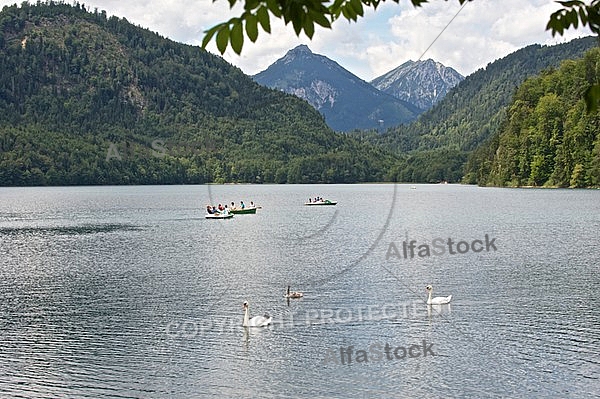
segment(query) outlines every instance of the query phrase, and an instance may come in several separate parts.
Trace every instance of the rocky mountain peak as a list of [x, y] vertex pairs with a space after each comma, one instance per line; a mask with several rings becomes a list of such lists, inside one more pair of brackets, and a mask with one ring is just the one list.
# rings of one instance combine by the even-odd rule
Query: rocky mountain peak
[[464, 77], [451, 67], [447, 67], [440, 63], [431, 59], [415, 61], [410, 60], [370, 82], [372, 85], [380, 90], [397, 98], [411, 103], [423, 110], [427, 110], [444, 97], [448, 91], [462, 81]]
[[285, 55], [280, 61], [285, 64], [291, 63], [296, 60], [305, 59], [310, 59], [316, 55], [312, 52], [307, 45], [300, 45], [288, 51]]
[[295, 95], [306, 100], [325, 117], [326, 121], [331, 128], [338, 131], [350, 131], [356, 129], [376, 129], [394, 126], [407, 122], [415, 118], [419, 110], [415, 107], [390, 95], [381, 92], [368, 83], [354, 75], [334, 61], [322, 55], [312, 53], [306, 45], [300, 45], [291, 50], [265, 70], [253, 76], [256, 82], [271, 88], [275, 88]]

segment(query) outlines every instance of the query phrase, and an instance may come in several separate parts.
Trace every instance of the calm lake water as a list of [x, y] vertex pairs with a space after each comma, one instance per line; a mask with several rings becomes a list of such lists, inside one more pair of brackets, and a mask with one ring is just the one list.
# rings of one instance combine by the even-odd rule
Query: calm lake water
[[[147, 398], [233, 397], [356, 398], [538, 397], [583, 398], [600, 397], [600, 190], [497, 189], [447, 185], [380, 185], [252, 185], [42, 188], [0, 188], [0, 397]], [[205, 220], [203, 210], [206, 204], [242, 200], [263, 206], [255, 215], [238, 215], [230, 220]], [[265, 329], [243, 329], [243, 302], [249, 301], [251, 316], [269, 313], [275, 322]], [[434, 295], [453, 295], [451, 305], [427, 307], [425, 285], [434, 286]], [[336, 207], [307, 207], [302, 204], [315, 195], [339, 201]], [[287, 301], [283, 296], [288, 285], [304, 292], [304, 298]], [[404, 241], [415, 244], [414, 257], [404, 257]]]

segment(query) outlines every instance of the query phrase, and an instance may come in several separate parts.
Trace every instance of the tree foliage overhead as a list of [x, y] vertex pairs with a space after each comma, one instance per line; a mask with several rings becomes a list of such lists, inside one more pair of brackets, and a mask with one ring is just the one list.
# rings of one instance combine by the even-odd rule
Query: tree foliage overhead
[[[365, 7], [375, 9], [386, 0], [232, 0], [228, 0], [231, 8], [239, 3], [243, 3], [244, 10], [240, 16], [232, 18], [228, 21], [218, 24], [206, 31], [202, 44], [204, 48], [215, 37], [218, 50], [223, 54], [229, 43], [237, 54], [241, 54], [245, 35], [253, 42], [257, 40], [259, 23], [264, 32], [271, 33], [270, 20], [271, 16], [283, 20], [287, 26], [290, 21], [297, 36], [304, 32], [309, 38], [313, 37], [315, 24], [331, 29], [333, 23], [342, 16], [349, 21], [355, 21], [364, 16]], [[590, 0], [590, 3], [580, 0], [568, 0], [566, 1], [556, 1], [562, 8], [551, 14], [546, 29], [551, 31], [553, 36], [557, 34], [562, 35], [566, 29], [588, 26], [593, 34], [600, 37], [600, 0]], [[592, 82], [584, 94], [588, 112], [594, 112], [597, 108], [600, 97], [600, 82]], [[427, 0], [410, 0], [413, 6], [418, 7], [429, 1]], [[462, 5], [468, 0], [457, 0]], [[402, 0], [389, 0], [398, 3]]]
[[[217, 47], [223, 55], [229, 43], [236, 53], [240, 54], [243, 47], [244, 37], [248, 37], [254, 43], [257, 39], [260, 26], [267, 34], [271, 32], [270, 22], [272, 17], [283, 20], [286, 25], [291, 22], [296, 35], [300, 35], [303, 31], [310, 39], [314, 34], [316, 25], [331, 29], [333, 23], [342, 17], [349, 21], [355, 21], [364, 16], [365, 9], [371, 8], [374, 10], [386, 0], [246, 0], [228, 0], [231, 9], [238, 3], [243, 3], [244, 10], [240, 16], [232, 18], [209, 29], [205, 34], [203, 41], [203, 48], [215, 37]], [[420, 6], [429, 0], [410, 0], [415, 7]], [[468, 0], [458, 0], [461, 5]], [[401, 0], [389, 0], [399, 4]]]
[[232, 65], [200, 48], [175, 43], [117, 17], [108, 18], [104, 12], [90, 12], [83, 6], [50, 2], [4, 7], [0, 15], [0, 185], [131, 184], [163, 184], [219, 182], [269, 182], [286, 183], [384, 181], [393, 157], [370, 145], [331, 131], [317, 111], [296, 97], [261, 87]]
[[[556, 34], [562, 35], [564, 31], [570, 28], [577, 28], [580, 22], [582, 26], [589, 26], [590, 30], [598, 37], [600, 37], [600, 0], [593, 0], [588, 4], [583, 1], [577, 0], [571, 0], [567, 1], [557, 1], [564, 7], [552, 14], [546, 28], [551, 31], [553, 36]], [[600, 101], [600, 81], [592, 82], [586, 87], [583, 95], [586, 103], [587, 112], [594, 113], [598, 108], [598, 104]]]
[[[243, 47], [244, 37], [248, 37], [254, 43], [258, 38], [259, 26], [267, 33], [271, 33], [270, 22], [272, 17], [283, 20], [286, 25], [291, 22], [297, 36], [304, 32], [309, 39], [313, 37], [316, 25], [331, 29], [334, 22], [342, 17], [349, 21], [356, 22], [359, 18], [364, 16], [365, 9], [375, 9], [386, 0], [231, 0], [227, 0], [231, 9], [238, 3], [243, 4], [244, 10], [239, 16], [214, 26], [205, 32], [203, 43], [204, 48], [215, 36], [218, 49], [223, 55], [229, 43], [236, 53], [240, 54]], [[576, 28], [580, 25], [589, 27], [595, 35], [600, 35], [600, 0], [592, 0], [588, 3], [580, 0], [568, 0], [566, 1], [556, 1], [562, 8], [551, 14], [546, 29], [551, 31], [553, 36], [557, 34], [561, 35], [570, 28]], [[428, 2], [428, 0], [410, 0], [413, 6], [418, 7]], [[471, 0], [457, 0], [461, 5]], [[398, 4], [401, 0], [388, 0]]]
[[588, 5], [586, 2], [578, 0], [570, 0], [566, 1], [556, 1], [564, 7], [551, 14], [546, 30], [551, 30], [553, 36], [556, 34], [563, 35], [564, 31], [573, 28], [577, 28], [580, 22], [582, 26], [589, 26], [590, 30], [596, 35], [600, 35], [600, 0], [592, 0]]

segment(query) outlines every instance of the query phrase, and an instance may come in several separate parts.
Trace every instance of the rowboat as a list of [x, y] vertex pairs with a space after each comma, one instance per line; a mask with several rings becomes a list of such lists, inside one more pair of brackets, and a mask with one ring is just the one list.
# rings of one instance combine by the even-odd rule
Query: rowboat
[[238, 208], [232, 209], [229, 211], [233, 214], [255, 214], [257, 209], [256, 207], [252, 207], [248, 208], [243, 208], [245, 209]]
[[307, 202], [304, 205], [310, 206], [315, 205], [336, 205], [337, 203], [336, 201], [324, 200], [325, 201]]
[[234, 215], [230, 213], [228, 214], [206, 214], [205, 217], [207, 219], [226, 219], [233, 218]]

